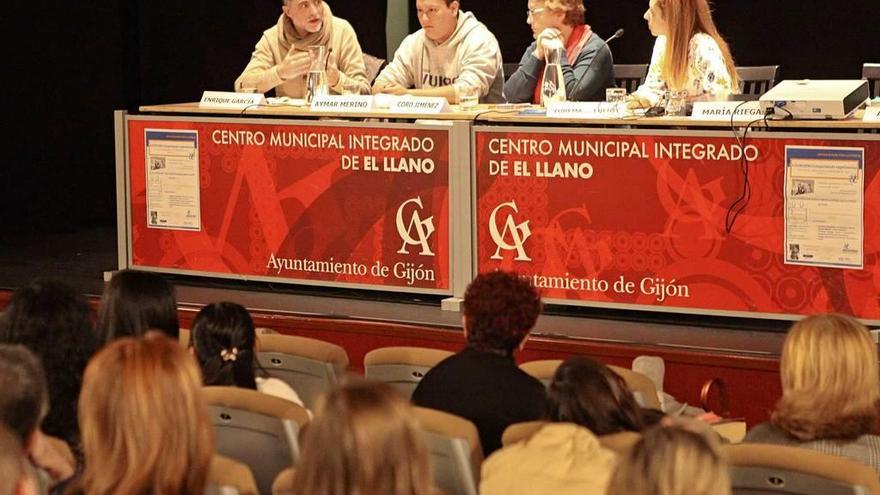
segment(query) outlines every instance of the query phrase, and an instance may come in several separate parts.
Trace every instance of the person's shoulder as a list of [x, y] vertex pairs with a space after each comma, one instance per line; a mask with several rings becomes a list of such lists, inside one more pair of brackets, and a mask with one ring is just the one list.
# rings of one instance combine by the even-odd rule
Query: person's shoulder
[[332, 23], [334, 31], [338, 29], [347, 33], [351, 33], [356, 34], [354, 29], [350, 22], [343, 18], [334, 15], [332, 18]]
[[285, 382], [275, 377], [266, 377], [268, 378], [257, 377], [256, 380], [258, 390], [262, 393], [290, 401], [302, 406], [304, 405], [301, 399], [293, 388]]
[[765, 422], [754, 426], [748, 431], [744, 441], [751, 443], [790, 443], [791, 441], [782, 429], [781, 429], [769, 422]]
[[715, 51], [720, 49], [715, 39], [708, 34], [700, 32], [693, 35], [690, 41], [690, 49], [700, 51], [711, 50]]

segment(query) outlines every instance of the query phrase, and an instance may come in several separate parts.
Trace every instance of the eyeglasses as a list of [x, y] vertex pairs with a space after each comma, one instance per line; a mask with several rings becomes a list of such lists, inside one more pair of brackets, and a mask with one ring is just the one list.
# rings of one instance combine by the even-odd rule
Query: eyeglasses
[[527, 9], [527, 19], [531, 18], [535, 15], [543, 12], [548, 10], [549, 9], [545, 7], [542, 7], [538, 8], [531, 8]]
[[439, 12], [439, 8], [430, 8], [426, 9], [417, 9], [417, 17], [419, 18], [423, 17], [432, 18]]

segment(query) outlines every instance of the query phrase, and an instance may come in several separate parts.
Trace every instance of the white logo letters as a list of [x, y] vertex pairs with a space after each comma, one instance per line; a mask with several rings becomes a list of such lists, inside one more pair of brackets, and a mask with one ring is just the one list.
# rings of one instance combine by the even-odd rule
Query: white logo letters
[[[497, 246], [496, 253], [490, 258], [498, 260], [502, 259], [500, 252], [502, 249], [507, 250], [516, 250], [517, 254], [515, 261], [531, 261], [531, 258], [526, 255], [524, 247], [525, 241], [530, 237], [531, 233], [528, 220], [516, 225], [513, 215], [509, 213], [504, 223], [503, 231], [499, 232], [496, 217], [499, 211], [506, 206], [512, 209], [514, 213], [518, 213], [518, 209], [514, 200], [503, 204], [495, 208], [490, 215], [489, 224], [490, 235]], [[512, 238], [512, 243], [508, 243], [505, 239], [509, 234]]]
[[[406, 246], [421, 246], [421, 251], [419, 254], [425, 256], [435, 256], [429, 247], [428, 240], [435, 230], [432, 216], [422, 221], [418, 211], [423, 208], [422, 202], [420, 196], [406, 201], [399, 207], [396, 217], [396, 224], [399, 235], [403, 241], [403, 246], [396, 252], [399, 254], [409, 254]], [[406, 206], [411, 203], [417, 205], [418, 209], [413, 209], [411, 218], [408, 226], [404, 224], [404, 211]], [[415, 228], [415, 234], [416, 238], [411, 234]]]

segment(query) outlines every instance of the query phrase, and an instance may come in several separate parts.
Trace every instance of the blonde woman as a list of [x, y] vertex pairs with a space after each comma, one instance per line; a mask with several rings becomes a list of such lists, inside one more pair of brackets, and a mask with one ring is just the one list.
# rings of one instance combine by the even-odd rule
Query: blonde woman
[[563, 48], [562, 67], [567, 99], [574, 101], [592, 101], [605, 99], [605, 89], [614, 86], [613, 59], [607, 44], [585, 24], [585, 9], [583, 0], [529, 0], [526, 18], [536, 40], [526, 50], [517, 69], [504, 84], [504, 93], [508, 103], [526, 102], [541, 104], [541, 90], [546, 62], [545, 49]]
[[149, 332], [143, 339], [123, 338], [109, 344], [95, 356], [86, 369], [79, 405], [79, 417], [85, 457], [85, 471], [66, 493], [89, 495], [204, 494], [209, 467], [213, 454], [212, 430], [201, 397], [201, 375], [193, 358], [176, 342], [157, 332]]
[[608, 486], [606, 495], [731, 495], [731, 484], [727, 465], [714, 439], [690, 429], [678, 427], [656, 427], [646, 431], [634, 448], [621, 458]]
[[877, 348], [866, 327], [851, 317], [838, 314], [826, 314], [806, 318], [794, 324], [784, 341], [781, 362], [781, 377], [783, 396], [777, 404], [770, 423], [758, 425], [749, 432], [745, 441], [800, 446], [828, 454], [851, 458], [871, 466], [880, 473], [880, 436], [874, 434], [878, 418], [877, 404], [880, 399], [880, 377]]
[[708, 0], [650, 0], [648, 9], [644, 15], [652, 35], [657, 37], [645, 83], [634, 92], [629, 102], [631, 108], [645, 108], [654, 106], [661, 102], [667, 92], [685, 92], [689, 100], [719, 98], [739, 92], [739, 83], [731, 51], [714, 24]]
[[315, 418], [306, 430], [302, 448], [302, 456], [297, 464], [292, 493], [300, 495], [428, 495], [433, 493], [428, 453], [408, 402], [387, 385], [379, 383], [353, 382], [329, 393], [316, 410]]

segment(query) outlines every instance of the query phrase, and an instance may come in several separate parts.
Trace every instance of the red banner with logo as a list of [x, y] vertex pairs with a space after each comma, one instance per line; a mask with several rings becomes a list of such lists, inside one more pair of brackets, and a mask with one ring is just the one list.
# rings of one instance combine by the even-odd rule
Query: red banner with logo
[[[480, 272], [496, 269], [514, 270], [530, 277], [547, 298], [614, 307], [684, 311], [755, 313], [796, 315], [836, 311], [867, 319], [880, 319], [880, 178], [880, 141], [791, 137], [749, 137], [743, 149], [734, 137], [719, 133], [627, 131], [602, 133], [484, 128], [475, 133], [477, 208], [477, 267]], [[817, 268], [783, 263], [785, 146], [842, 146], [865, 149], [864, 269]], [[750, 199], [738, 216], [729, 210], [745, 188], [742, 154], [746, 153]], [[725, 226], [735, 215], [730, 233]]]
[[[333, 285], [348, 284], [405, 291], [447, 293], [450, 287], [449, 208], [449, 131], [443, 129], [395, 126], [372, 128], [358, 126], [269, 124], [129, 119], [128, 124], [131, 231], [131, 261], [134, 266], [221, 276], [299, 281]], [[167, 193], [175, 174], [155, 175], [166, 170], [166, 158], [147, 148], [147, 138], [174, 140], [175, 134], [192, 135], [197, 147], [197, 204], [180, 215], [194, 225], [186, 230], [165, 224], [153, 206], [147, 211], [150, 200], [173, 212], [175, 205], [192, 200]]]

